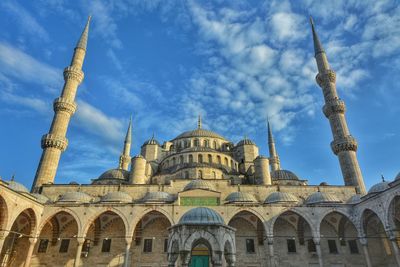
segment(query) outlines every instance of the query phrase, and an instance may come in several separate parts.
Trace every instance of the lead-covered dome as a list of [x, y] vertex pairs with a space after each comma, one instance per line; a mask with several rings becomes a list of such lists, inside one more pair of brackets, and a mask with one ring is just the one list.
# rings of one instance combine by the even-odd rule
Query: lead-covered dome
[[197, 180], [193, 180], [190, 182], [185, 186], [183, 191], [185, 191], [197, 189], [207, 190], [216, 191], [214, 185], [209, 182], [205, 180], [199, 179], [195, 179]]
[[385, 181], [383, 181], [381, 182], [376, 184], [372, 186], [368, 192], [368, 194], [373, 194], [381, 192], [389, 188], [390, 188], [389, 183]]
[[103, 202], [108, 202], [125, 203], [131, 203], [132, 201], [132, 197], [128, 194], [124, 192], [120, 191], [113, 191], [115, 192], [110, 192], [103, 196], [100, 201]]
[[316, 192], [307, 197], [305, 204], [311, 205], [314, 204], [318, 204], [337, 203], [341, 203], [342, 201], [332, 194], [327, 193], [323, 192]]
[[29, 193], [29, 190], [22, 184], [12, 180], [8, 182], [6, 183], [8, 183], [8, 187], [13, 190], [21, 193]]
[[143, 197], [142, 202], [147, 203], [169, 203], [174, 201], [174, 197], [168, 193], [167, 192], [157, 191], [155, 192], [147, 192], [145, 196]]
[[90, 200], [94, 199], [89, 195], [83, 192], [73, 191], [75, 192], [68, 192], [64, 194], [59, 197], [58, 202], [70, 202], [83, 203], [87, 203], [92, 201]]
[[264, 202], [266, 204], [285, 203], [298, 203], [299, 201], [299, 199], [295, 196], [292, 194], [284, 192], [276, 191], [278, 192], [274, 192], [267, 196], [267, 197]]
[[160, 143], [153, 137], [150, 139], [145, 141], [142, 146], [149, 145], [156, 145], [160, 146]]
[[347, 200], [347, 202], [345, 203], [350, 204], [356, 204], [360, 202], [361, 202], [361, 196], [360, 194], [356, 194], [352, 196]]
[[209, 208], [203, 207], [197, 207], [186, 212], [180, 219], [178, 224], [183, 224], [210, 225], [224, 225], [224, 221], [220, 214], [219, 214], [215, 211]]
[[258, 202], [254, 195], [244, 192], [233, 192], [226, 197], [225, 201], [228, 203], [254, 203]]
[[185, 132], [176, 137], [174, 140], [184, 138], [199, 137], [203, 137], [216, 138], [226, 140], [225, 138], [218, 134], [212, 131], [199, 128], [194, 130]]
[[276, 170], [271, 172], [271, 178], [274, 180], [299, 180], [298, 176], [292, 172], [287, 170]]
[[125, 180], [129, 178], [129, 171], [121, 169], [110, 169], [112, 170], [108, 170], [99, 176], [98, 180], [107, 179], [116, 179]]
[[42, 194], [34, 193], [30, 194], [37, 199], [36, 200], [40, 203], [43, 204], [50, 202], [49, 198]]
[[255, 143], [251, 140], [247, 138], [246, 138], [242, 140], [237, 143], [237, 146], [248, 145], [255, 145]]

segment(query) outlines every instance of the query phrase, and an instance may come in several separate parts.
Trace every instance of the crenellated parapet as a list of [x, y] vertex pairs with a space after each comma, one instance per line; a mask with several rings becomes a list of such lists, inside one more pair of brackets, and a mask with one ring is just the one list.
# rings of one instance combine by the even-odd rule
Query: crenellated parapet
[[45, 134], [44, 136], [43, 134], [41, 141], [41, 145], [42, 149], [50, 148], [54, 148], [58, 149], [62, 151], [65, 151], [68, 145], [68, 139], [62, 136], [58, 136], [53, 134]]
[[327, 119], [328, 118], [333, 114], [335, 114], [339, 113], [344, 114], [346, 110], [346, 107], [344, 101], [343, 101], [338, 98], [326, 102], [326, 103], [323, 107], [323, 112]]
[[328, 87], [330, 83], [336, 83], [336, 74], [333, 70], [329, 69], [327, 69], [322, 73], [318, 73], [316, 76], [316, 81], [318, 85], [322, 88]]
[[83, 80], [84, 78], [84, 74], [82, 70], [76, 67], [72, 66], [69, 66], [65, 68], [63, 73], [65, 82], [66, 81], [69, 80], [74, 80], [78, 82], [79, 85]]
[[69, 115], [73, 115], [75, 113], [77, 106], [78, 105], [74, 102], [71, 102], [71, 101], [67, 99], [62, 97], [59, 97], [54, 100], [53, 105], [54, 112], [65, 112], [69, 114]]
[[331, 142], [331, 146], [332, 150], [336, 156], [339, 152], [348, 151], [352, 151], [356, 152], [358, 147], [358, 145], [356, 139], [350, 135], [348, 135], [348, 136], [337, 139]]

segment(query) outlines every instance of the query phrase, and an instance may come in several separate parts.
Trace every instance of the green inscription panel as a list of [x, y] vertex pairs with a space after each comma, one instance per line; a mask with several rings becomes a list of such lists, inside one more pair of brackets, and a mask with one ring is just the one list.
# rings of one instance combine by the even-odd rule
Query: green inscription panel
[[215, 206], [219, 205], [219, 198], [213, 197], [181, 197], [180, 200], [180, 205], [185, 206]]

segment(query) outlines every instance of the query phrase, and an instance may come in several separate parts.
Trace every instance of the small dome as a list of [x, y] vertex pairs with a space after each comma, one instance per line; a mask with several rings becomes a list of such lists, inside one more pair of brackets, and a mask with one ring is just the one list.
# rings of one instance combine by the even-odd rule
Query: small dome
[[298, 203], [299, 201], [299, 199], [295, 196], [292, 194], [284, 192], [276, 191], [278, 192], [274, 192], [267, 196], [267, 197], [264, 202], [265, 204], [284, 203]]
[[156, 139], [155, 140], [153, 136], [151, 139], [145, 141], [142, 146], [149, 145], [156, 145], [160, 146], [160, 144]]
[[246, 138], [242, 140], [237, 143], [237, 146], [248, 145], [255, 145], [255, 143], [251, 140], [247, 138]]
[[186, 224], [207, 225], [224, 225], [224, 221], [220, 214], [219, 214], [215, 211], [209, 208], [203, 207], [198, 207], [188, 211], [183, 215], [179, 221], [179, 224]]
[[12, 180], [13, 181], [6, 182], [8, 183], [8, 187], [13, 190], [21, 193], [29, 193], [29, 191], [23, 184], [16, 182]]
[[168, 193], [167, 192], [157, 191], [155, 192], [147, 192], [142, 201], [145, 203], [165, 203], [172, 202], [174, 201], [174, 197]]
[[129, 177], [129, 172], [125, 170], [121, 169], [110, 169], [112, 170], [108, 170], [99, 176], [98, 180], [109, 179], [114, 179], [127, 180]]
[[103, 202], [109, 202], [126, 203], [131, 203], [132, 201], [132, 197], [128, 194], [124, 192], [120, 191], [113, 191], [115, 192], [110, 192], [103, 196], [100, 201]]
[[271, 172], [271, 178], [274, 180], [299, 180], [299, 178], [293, 172], [286, 170], [276, 170]]
[[36, 193], [32, 193], [32, 196], [34, 196], [38, 202], [39, 202], [43, 204], [50, 202], [49, 198], [44, 195]]
[[262, 159], [268, 159], [268, 157], [262, 155], [258, 155], [260, 156], [257, 156], [255, 160]]
[[89, 195], [83, 192], [80, 192], [74, 191], [72, 192], [68, 192], [60, 196], [58, 201], [61, 202], [71, 202], [86, 203], [90, 202], [92, 199], [93, 198]]
[[336, 203], [340, 203], [341, 201], [335, 196], [331, 194], [323, 192], [316, 192], [307, 197], [305, 204], [311, 205], [314, 204]]
[[254, 203], [258, 202], [256, 198], [252, 194], [244, 192], [233, 192], [226, 197], [225, 201], [228, 203]]
[[368, 194], [373, 194], [381, 192], [389, 188], [390, 188], [389, 183], [385, 181], [383, 181], [381, 182], [376, 184], [372, 186], [368, 192]]
[[356, 204], [360, 202], [361, 202], [361, 196], [360, 194], [356, 194], [352, 196], [347, 200], [347, 202], [345, 203], [350, 204]]
[[199, 179], [195, 179], [197, 180], [193, 180], [190, 182], [185, 186], [183, 191], [193, 190], [196, 189], [200, 189], [207, 190], [216, 191], [213, 185], [209, 182], [205, 180]]

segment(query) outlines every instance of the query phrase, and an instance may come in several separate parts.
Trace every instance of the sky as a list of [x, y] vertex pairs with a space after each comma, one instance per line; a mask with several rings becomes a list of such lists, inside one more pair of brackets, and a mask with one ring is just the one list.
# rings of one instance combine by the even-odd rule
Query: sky
[[292, 1], [194, 1], [130, 0], [78, 1], [56, 0], [19, 1], [3, 0], [0, 4], [0, 83], [0, 175], [5, 181], [15, 174], [15, 180], [30, 188], [41, 156], [40, 140], [42, 135], [48, 132], [53, 116], [52, 101], [60, 95], [63, 84], [62, 70], [69, 65], [74, 48], [86, 22], [88, 15], [92, 15], [87, 52], [83, 68], [86, 77], [77, 92], [78, 110], [72, 118], [67, 135], [69, 142], [67, 150], [62, 154], [55, 183], [88, 183], [108, 169], [117, 167], [130, 115], [133, 119], [132, 155], [140, 154], [140, 146], [154, 134], [159, 143], [170, 140], [183, 132], [197, 128], [197, 115], [203, 116], [203, 128], [213, 130], [235, 143], [247, 136], [259, 146], [260, 154], [268, 155], [266, 122], [269, 117], [274, 133], [282, 168], [290, 170], [311, 184], [327, 183], [340, 186], [343, 182], [338, 160], [329, 147], [332, 137], [328, 121], [322, 113], [323, 99], [322, 93], [315, 81], [317, 70], [314, 58], [312, 37], [308, 18], [312, 15], [321, 41], [326, 51], [331, 67], [336, 71], [338, 94], [345, 101], [347, 109], [346, 115], [351, 134], [359, 140], [358, 158], [367, 188], [381, 180], [381, 173], [388, 180], [392, 180], [400, 170], [400, 107], [399, 103], [400, 87], [396, 77], [400, 77], [400, 8], [397, 1], [384, 0], [378, 1], [318, 1], [314, 0]]

